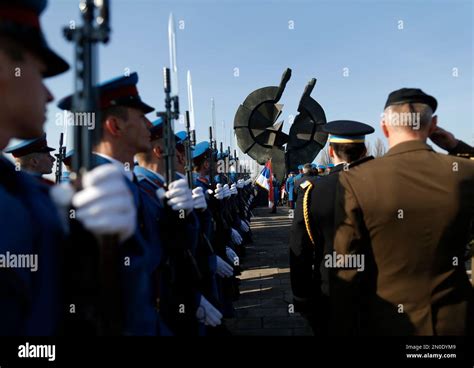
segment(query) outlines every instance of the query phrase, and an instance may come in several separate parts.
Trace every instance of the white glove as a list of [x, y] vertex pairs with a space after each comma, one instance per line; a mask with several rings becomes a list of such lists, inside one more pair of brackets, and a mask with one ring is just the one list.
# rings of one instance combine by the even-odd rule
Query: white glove
[[233, 274], [233, 270], [232, 266], [231, 266], [220, 257], [218, 256], [216, 256], [217, 264], [217, 269], [216, 271], [218, 275], [224, 278], [231, 277]]
[[205, 197], [204, 192], [202, 187], [197, 187], [192, 190], [192, 196], [194, 204], [194, 209], [205, 210], [207, 207], [207, 203]]
[[208, 195], [211, 195], [215, 192], [211, 189], [207, 189], [207, 191], [206, 191]]
[[[185, 179], [180, 179], [170, 183], [168, 190], [165, 194], [165, 196], [168, 200], [168, 205], [175, 211], [184, 210], [188, 213], [194, 208], [194, 204], [192, 192], [189, 188], [187, 183]], [[159, 195], [157, 190], [158, 197]]]
[[231, 262], [234, 266], [239, 266], [240, 259], [239, 258], [232, 248], [228, 247], [226, 247], [226, 255], [227, 257]]
[[231, 238], [233, 242], [237, 245], [239, 245], [241, 244], [243, 239], [242, 238], [238, 232], [238, 231], [233, 228], [231, 228]]
[[231, 190], [230, 192], [229, 185], [227, 184], [225, 184], [223, 188], [224, 190], [224, 198], [227, 198], [231, 196]]
[[209, 325], [214, 327], [221, 324], [222, 314], [203, 296], [201, 296], [199, 306], [196, 312], [196, 317], [198, 321], [204, 323], [205, 325]]
[[242, 189], [245, 185], [245, 181], [243, 179], [239, 179], [237, 182], [237, 188]]
[[69, 227], [68, 214], [70, 207], [75, 191], [71, 184], [68, 182], [64, 182], [59, 184], [52, 187], [49, 192], [51, 199], [56, 206], [58, 210], [63, 227], [66, 233], [70, 232], [69, 231]]
[[235, 183], [231, 185], [230, 189], [231, 195], [237, 195], [238, 193], [237, 187]]
[[250, 229], [248, 225], [245, 221], [241, 220], [241, 228], [243, 232], [247, 233]]
[[76, 209], [76, 219], [82, 223], [85, 228], [96, 235], [118, 234], [120, 241], [126, 240], [135, 232], [137, 219], [137, 213], [132, 194], [126, 184], [122, 171], [112, 164], [106, 164], [98, 167], [85, 174], [82, 179], [82, 185], [83, 189], [74, 195], [71, 202]]
[[224, 198], [224, 195], [225, 191], [221, 184], [217, 184], [216, 186], [215, 195], [214, 195], [216, 199], [221, 200], [225, 199]]

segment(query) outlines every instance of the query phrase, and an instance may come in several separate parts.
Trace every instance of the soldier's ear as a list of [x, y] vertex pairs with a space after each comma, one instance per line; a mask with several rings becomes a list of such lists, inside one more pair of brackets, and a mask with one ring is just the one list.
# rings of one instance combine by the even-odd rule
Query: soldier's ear
[[120, 133], [120, 129], [119, 120], [116, 116], [110, 115], [105, 119], [104, 124], [104, 130], [113, 136], [118, 136]]
[[381, 126], [383, 133], [386, 138], [389, 138], [389, 132], [387, 128], [387, 125], [386, 125], [384, 120], [381, 121]]
[[329, 145], [329, 147], [328, 152], [330, 157], [333, 158], [334, 158], [334, 150], [332, 146], [333, 145]]
[[164, 155], [162, 154], [164, 153], [161, 148], [160, 146], [156, 145], [157, 146], [153, 147], [153, 152], [157, 158], [163, 158]]
[[39, 161], [36, 157], [31, 157], [30, 161], [30, 165], [34, 167], [36, 167], [38, 165]]

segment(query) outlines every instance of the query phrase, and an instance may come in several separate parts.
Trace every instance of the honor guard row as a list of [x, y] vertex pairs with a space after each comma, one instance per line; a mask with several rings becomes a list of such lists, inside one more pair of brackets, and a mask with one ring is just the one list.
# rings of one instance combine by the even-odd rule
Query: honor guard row
[[[216, 152], [212, 148], [203, 150], [197, 145], [191, 157], [185, 154], [184, 142], [191, 138], [181, 132], [176, 134], [175, 158], [176, 177], [166, 182], [164, 153], [171, 147], [165, 147], [162, 126], [165, 116], [152, 122], [145, 116], [155, 109], [141, 100], [138, 90], [138, 75], [133, 72], [97, 86], [99, 124], [102, 133], [91, 149], [92, 167], [88, 172], [74, 172], [76, 160], [85, 153], [72, 149], [60, 158], [69, 170], [61, 175], [60, 185], [47, 185], [34, 177], [49, 174], [54, 161], [44, 135], [45, 107], [54, 98], [43, 82], [43, 78], [61, 74], [69, 68], [68, 64], [48, 47], [40, 26], [39, 17], [46, 7], [46, 0], [24, 0], [15, 2], [0, 1], [0, 60], [7, 71], [21, 65], [23, 78], [17, 78], [11, 73], [0, 73], [1, 87], [0, 149], [4, 150], [11, 138], [25, 140], [7, 151], [15, 157], [18, 169], [5, 158], [0, 158], [0, 202], [2, 239], [0, 253], [18, 257], [30, 254], [38, 255], [39, 264], [34, 272], [26, 268], [0, 268], [0, 335], [187, 335], [228, 334], [222, 319], [233, 316], [233, 303], [239, 295], [237, 279], [245, 245], [251, 242], [250, 215], [253, 193], [250, 181], [240, 176], [219, 173], [220, 178], [226, 177], [226, 185], [218, 184], [209, 174], [209, 169], [215, 166]], [[60, 100], [58, 107], [75, 112], [74, 96], [70, 95]], [[184, 178], [188, 161], [194, 162], [194, 176], [190, 186]]]

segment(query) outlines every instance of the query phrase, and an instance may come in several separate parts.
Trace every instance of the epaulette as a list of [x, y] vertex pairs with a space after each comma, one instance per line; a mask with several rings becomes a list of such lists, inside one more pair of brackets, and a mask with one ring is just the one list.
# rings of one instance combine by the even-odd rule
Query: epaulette
[[304, 181], [304, 182], [300, 184], [300, 186], [302, 189], [306, 189], [310, 184], [311, 186], [311, 182], [308, 180]]

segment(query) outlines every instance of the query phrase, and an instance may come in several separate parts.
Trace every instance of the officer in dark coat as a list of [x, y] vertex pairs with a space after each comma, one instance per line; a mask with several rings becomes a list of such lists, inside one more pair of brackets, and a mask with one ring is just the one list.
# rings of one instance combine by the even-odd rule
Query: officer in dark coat
[[328, 317], [329, 311], [329, 270], [326, 261], [327, 256], [331, 257], [333, 250], [334, 222], [334, 211], [336, 186], [340, 172], [361, 164], [373, 158], [366, 156], [365, 135], [371, 133], [375, 130], [370, 126], [362, 123], [351, 121], [335, 121], [327, 124], [323, 129], [330, 134], [329, 143], [329, 152], [330, 156], [336, 164], [327, 176], [321, 177], [308, 177], [300, 185], [299, 191], [290, 238], [290, 275], [296, 310], [302, 313], [308, 320], [316, 335], [325, 335], [329, 333]]

